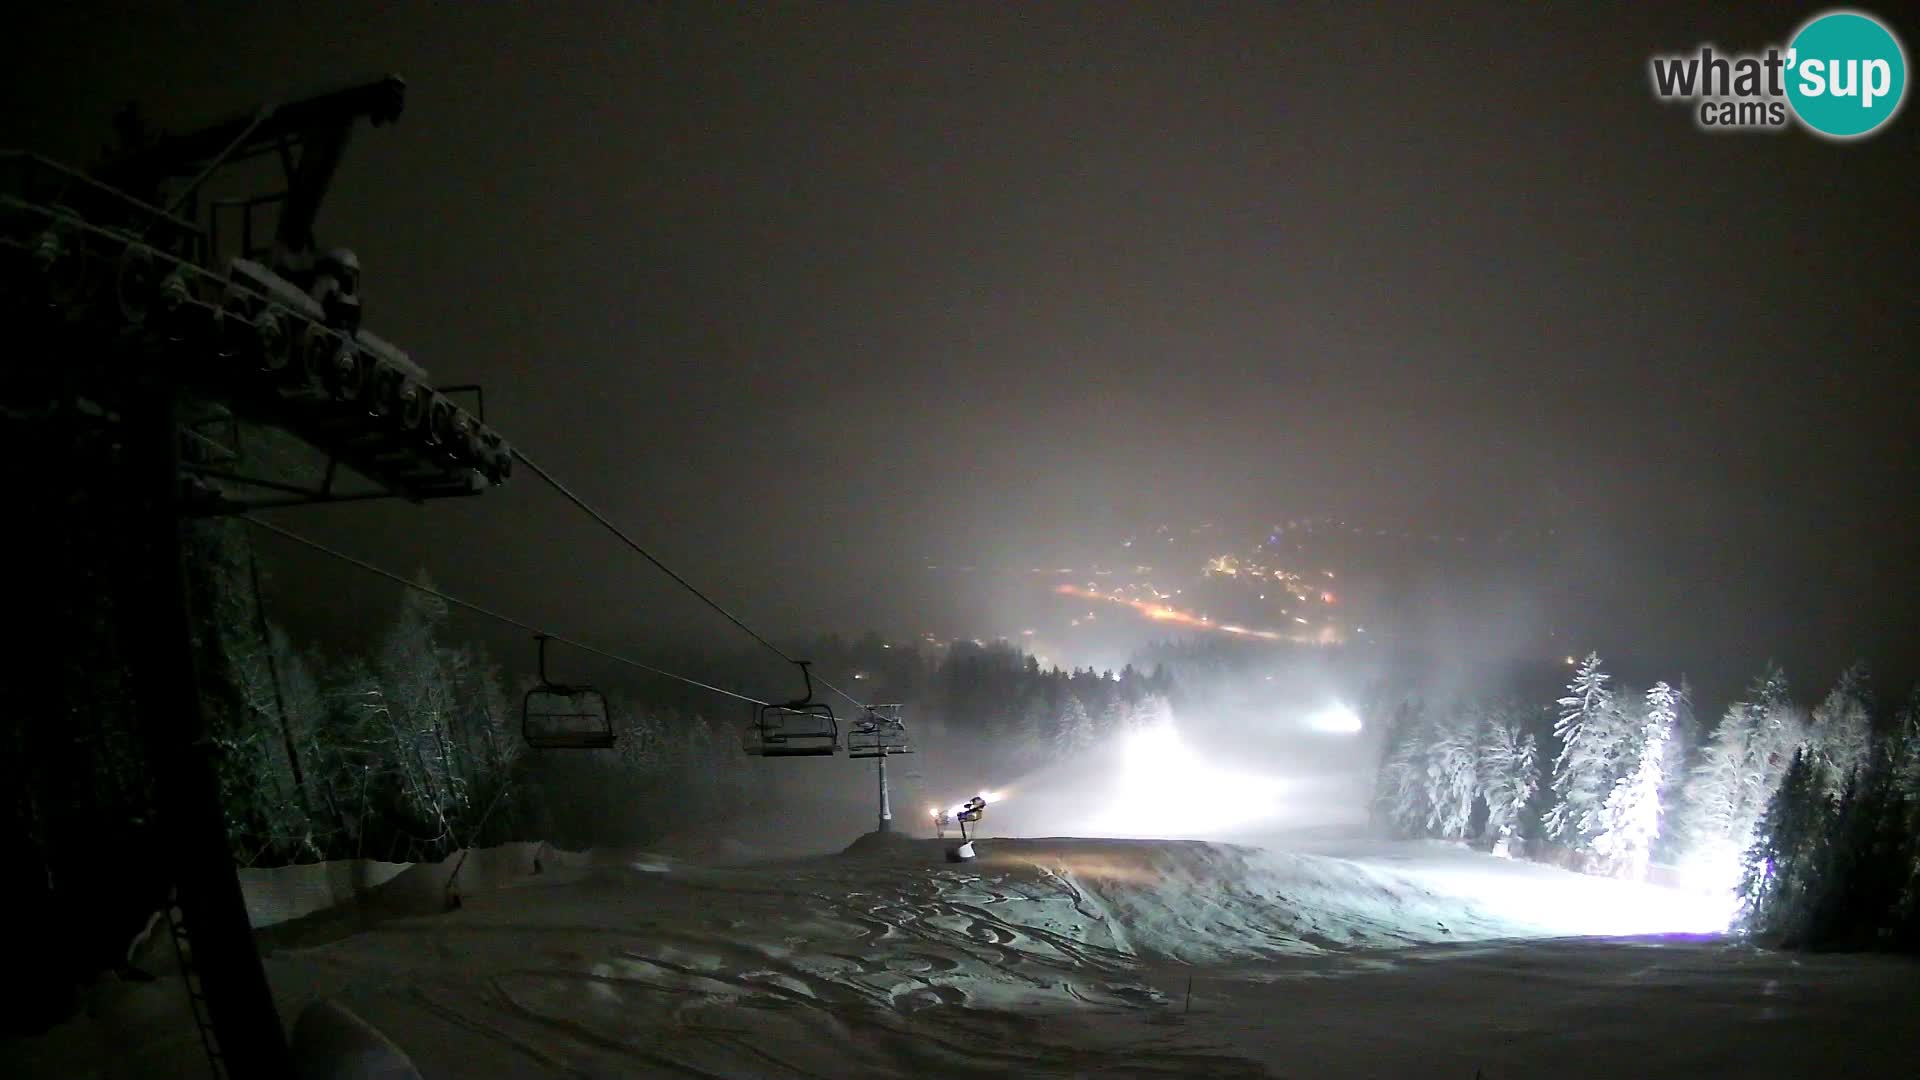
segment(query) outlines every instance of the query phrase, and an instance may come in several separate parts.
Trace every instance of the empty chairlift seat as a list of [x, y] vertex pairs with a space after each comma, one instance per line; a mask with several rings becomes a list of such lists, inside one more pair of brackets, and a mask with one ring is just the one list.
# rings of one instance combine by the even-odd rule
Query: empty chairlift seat
[[534, 749], [608, 749], [616, 744], [610, 713], [604, 695], [592, 686], [557, 684], [547, 678], [544, 660], [546, 637], [540, 634], [540, 682], [523, 696], [522, 731], [526, 745]]
[[906, 730], [900, 716], [900, 705], [873, 705], [853, 723], [847, 735], [847, 749], [849, 758], [873, 758], [914, 752]]
[[757, 708], [752, 725], [745, 733], [742, 746], [748, 754], [765, 757], [830, 756], [837, 752], [839, 741], [838, 723], [830, 707], [822, 703], [792, 703], [784, 705], [764, 705]]
[[527, 745], [535, 749], [601, 749], [614, 747], [615, 741], [608, 709], [603, 694], [591, 687], [549, 684], [530, 689], [523, 701], [523, 736]]

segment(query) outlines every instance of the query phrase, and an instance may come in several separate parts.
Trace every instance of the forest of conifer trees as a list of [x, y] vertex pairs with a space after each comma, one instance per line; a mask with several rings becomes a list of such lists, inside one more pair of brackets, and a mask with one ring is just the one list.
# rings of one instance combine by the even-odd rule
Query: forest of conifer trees
[[1397, 835], [1477, 842], [1504, 854], [1526, 854], [1590, 872], [1735, 893], [1741, 927], [1793, 945], [1915, 948], [1920, 888], [1920, 700], [1892, 709], [1875, 705], [1862, 667], [1849, 668], [1813, 709], [1796, 703], [1784, 673], [1770, 667], [1712, 725], [1699, 722], [1686, 689], [1659, 681], [1643, 692], [1616, 685], [1595, 653], [1577, 664], [1562, 696], [1550, 706], [1502, 700], [1402, 701], [1381, 720], [1387, 732], [1375, 787], [1375, 819]]

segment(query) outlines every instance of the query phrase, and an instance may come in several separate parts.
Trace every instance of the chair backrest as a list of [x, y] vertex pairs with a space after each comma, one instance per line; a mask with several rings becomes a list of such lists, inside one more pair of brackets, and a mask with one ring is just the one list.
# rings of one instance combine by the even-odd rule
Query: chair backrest
[[849, 732], [846, 739], [849, 758], [867, 758], [914, 752], [905, 728], [898, 724], [882, 722], [877, 724], [863, 723]]
[[743, 746], [747, 753], [767, 757], [794, 756], [829, 756], [837, 751], [839, 742], [838, 723], [830, 707], [820, 703], [760, 706]]
[[543, 684], [528, 691], [523, 699], [522, 720], [523, 739], [529, 747], [536, 749], [606, 749], [616, 744], [609, 710], [603, 695], [592, 687]]

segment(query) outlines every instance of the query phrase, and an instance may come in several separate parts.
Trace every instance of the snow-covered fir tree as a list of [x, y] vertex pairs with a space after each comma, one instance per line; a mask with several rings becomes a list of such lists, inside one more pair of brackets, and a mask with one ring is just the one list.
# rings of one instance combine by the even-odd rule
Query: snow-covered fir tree
[[1481, 788], [1489, 809], [1487, 830], [1494, 840], [1494, 852], [1505, 856], [1517, 839], [1523, 816], [1537, 790], [1539, 779], [1536, 742], [1532, 733], [1527, 731], [1523, 714], [1513, 707], [1496, 707], [1490, 712], [1483, 730], [1479, 759]]
[[1427, 828], [1431, 834], [1446, 839], [1464, 839], [1469, 831], [1475, 800], [1479, 792], [1477, 750], [1477, 712], [1457, 707], [1438, 718], [1425, 752], [1426, 801], [1428, 812]]
[[1560, 711], [1554, 730], [1562, 745], [1554, 764], [1552, 787], [1555, 798], [1544, 822], [1549, 836], [1571, 846], [1587, 850], [1597, 832], [1600, 812], [1612, 790], [1624, 724], [1598, 652], [1589, 654], [1577, 668], [1566, 695], [1558, 700]]
[[1748, 715], [1751, 704], [1742, 702], [1730, 706], [1707, 740], [1685, 787], [1683, 801], [1688, 857], [1702, 865], [1713, 865], [1720, 874], [1732, 873], [1727, 862], [1737, 851], [1731, 839], [1739, 830], [1734, 811], [1744, 763], [1748, 758], [1748, 748], [1754, 734]]
[[1381, 764], [1376, 776], [1374, 807], [1375, 820], [1392, 832], [1402, 835], [1422, 835], [1431, 816], [1426, 769], [1427, 750], [1433, 727], [1422, 707], [1416, 703], [1407, 703], [1396, 709], [1389, 721]]
[[1678, 826], [1682, 818], [1681, 808], [1692, 764], [1697, 761], [1706, 736], [1693, 704], [1696, 695], [1684, 674], [1675, 685], [1675, 718], [1667, 744], [1663, 766], [1664, 787], [1661, 793], [1661, 803], [1666, 813], [1661, 836], [1655, 845], [1654, 857], [1671, 862], [1683, 857], [1685, 836]]
[[1170, 725], [1173, 721], [1173, 709], [1170, 701], [1166, 696], [1159, 694], [1146, 694], [1132, 711], [1130, 731], [1135, 732]]
[[1708, 740], [1684, 790], [1687, 858], [1717, 887], [1733, 887], [1739, 875], [1741, 859], [1754, 842], [1756, 827], [1806, 731], [1805, 723], [1789, 700], [1785, 676], [1774, 667], [1752, 686], [1747, 700], [1731, 704]]
[[1056, 730], [1056, 715], [1043, 690], [1037, 687], [1028, 691], [1020, 706], [1013, 739], [1012, 755], [1016, 760], [1029, 761], [1040, 760], [1046, 757]]
[[1644, 720], [1634, 749], [1635, 763], [1631, 772], [1619, 778], [1600, 812], [1593, 850], [1610, 864], [1615, 873], [1635, 879], [1643, 878], [1653, 845], [1660, 833], [1666, 750], [1676, 723], [1678, 694], [1664, 681], [1656, 683], [1647, 693]]
[[1863, 665], [1855, 664], [1842, 673], [1838, 682], [1812, 713], [1809, 738], [1817, 778], [1822, 789], [1828, 797], [1837, 799], [1844, 790], [1849, 776], [1866, 764], [1871, 732], [1871, 722], [1866, 690], [1866, 674]]
[[1757, 823], [1790, 764], [1795, 751], [1806, 742], [1808, 735], [1807, 717], [1791, 700], [1785, 674], [1774, 666], [1755, 689], [1755, 706], [1748, 714], [1755, 727], [1748, 748], [1749, 755], [1738, 792], [1736, 812], [1752, 823]]
[[1060, 759], [1069, 758], [1094, 746], [1097, 736], [1091, 715], [1078, 697], [1068, 694], [1062, 717], [1054, 736], [1054, 749]]
[[[402, 597], [399, 617], [382, 638], [374, 665], [384, 709], [389, 758], [398, 768], [403, 781], [404, 805], [416, 819], [415, 827], [439, 843], [451, 839], [450, 825], [468, 809], [469, 792], [451, 730], [455, 708], [455, 690], [447, 673], [438, 636], [449, 612], [445, 601], [426, 593], [411, 590]], [[431, 583], [422, 572], [419, 583], [430, 588]]]
[[1811, 746], [1796, 751], [1758, 826], [1755, 845], [1745, 853], [1739, 892], [1742, 908], [1739, 920], [1747, 930], [1767, 934], [1797, 932], [1811, 914], [1806, 898], [1817, 882], [1827, 840], [1837, 817], [1837, 804], [1822, 791], [1821, 766]]

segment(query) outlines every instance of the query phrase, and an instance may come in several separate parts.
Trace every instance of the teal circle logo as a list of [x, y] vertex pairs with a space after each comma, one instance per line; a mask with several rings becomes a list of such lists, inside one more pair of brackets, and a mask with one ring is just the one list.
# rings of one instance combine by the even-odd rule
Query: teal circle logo
[[1838, 139], [1856, 138], [1873, 132], [1894, 116], [1904, 98], [1906, 67], [1902, 46], [1887, 27], [1871, 16], [1851, 11], [1836, 11], [1817, 16], [1803, 26], [1789, 45], [1786, 93], [1792, 108], [1802, 123], [1819, 134]]

